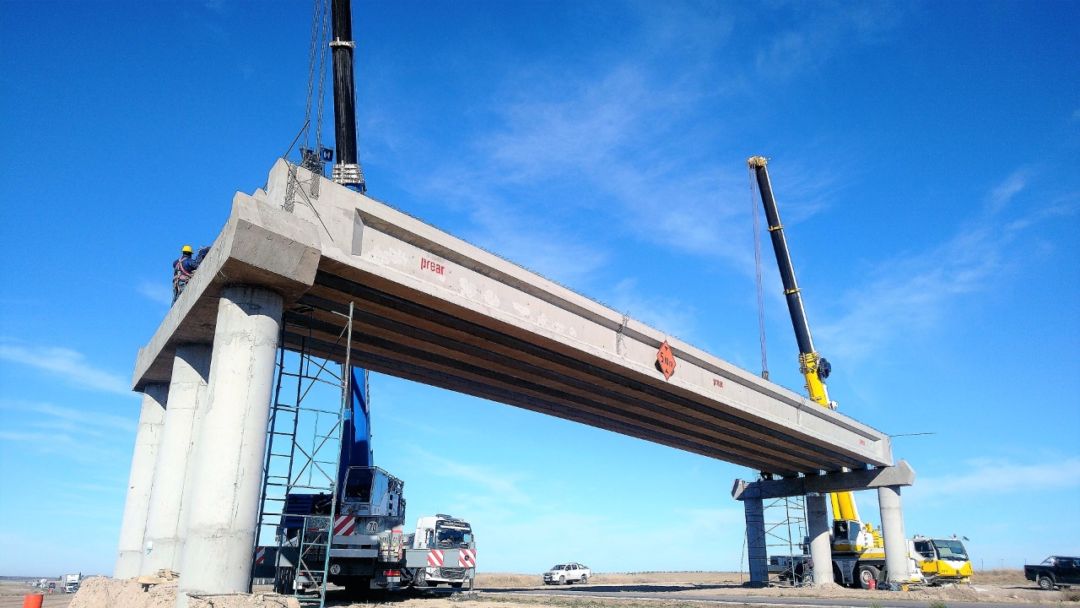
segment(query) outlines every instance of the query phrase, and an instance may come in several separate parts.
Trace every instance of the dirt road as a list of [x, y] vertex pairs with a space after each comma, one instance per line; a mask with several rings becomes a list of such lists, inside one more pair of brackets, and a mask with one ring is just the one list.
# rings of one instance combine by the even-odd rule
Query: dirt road
[[[540, 606], [561, 606], [567, 608], [678, 608], [694, 605], [728, 607], [732, 605], [757, 607], [768, 606], [895, 608], [1030, 608], [1037, 604], [1080, 606], [1080, 591], [1041, 591], [1016, 571], [978, 574], [971, 585], [913, 589], [907, 592], [869, 591], [838, 588], [806, 588], [774, 587], [759, 589], [743, 587], [745, 576], [734, 573], [666, 573], [598, 574], [586, 585], [544, 587], [537, 576], [506, 574], [478, 574], [476, 582], [477, 591], [450, 595], [446, 593], [399, 594], [359, 604], [335, 592], [328, 595], [328, 606], [362, 608], [534, 608]], [[133, 582], [89, 579], [74, 605], [83, 608], [172, 608], [176, 584], [154, 587], [146, 592]], [[254, 595], [206, 596], [198, 602], [200, 608], [286, 608], [292, 602], [259, 587]], [[10, 588], [10, 595], [0, 590], [0, 608], [21, 607], [23, 588]], [[46, 596], [45, 608], [62, 608], [68, 605], [71, 596], [59, 595]]]

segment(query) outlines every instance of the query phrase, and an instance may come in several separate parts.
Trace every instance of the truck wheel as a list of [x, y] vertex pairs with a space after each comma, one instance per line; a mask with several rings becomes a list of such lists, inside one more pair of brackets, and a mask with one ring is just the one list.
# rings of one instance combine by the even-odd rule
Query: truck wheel
[[588, 582], [588, 578], [589, 578], [587, 574], [583, 574], [580, 580], [581, 585], [582, 584], [587, 584]]
[[857, 570], [859, 586], [863, 589], [869, 589], [871, 580], [875, 581], [875, 587], [880, 573], [876, 567], [868, 565], [860, 565]]
[[1040, 576], [1038, 579], [1038, 584], [1041, 589], [1049, 591], [1054, 589], [1055, 585], [1053, 579], [1047, 576]]
[[565, 585], [567, 584], [567, 580], [565, 576], [561, 575], [559, 578], [559, 584], [561, 585]]

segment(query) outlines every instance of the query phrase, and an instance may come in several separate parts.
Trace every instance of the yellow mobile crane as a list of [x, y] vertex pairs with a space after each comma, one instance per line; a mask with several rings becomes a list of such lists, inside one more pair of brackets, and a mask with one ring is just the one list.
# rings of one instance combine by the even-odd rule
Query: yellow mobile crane
[[[832, 367], [815, 349], [767, 170], [767, 158], [759, 156], [748, 158], [748, 165], [754, 173], [765, 212], [768, 229], [781, 276], [786, 300], [799, 349], [800, 370], [806, 382], [805, 387], [811, 400], [825, 408], [836, 409], [837, 403], [829, 399], [826, 382]], [[839, 584], [857, 584], [865, 588], [884, 580], [884, 545], [881, 533], [870, 524], [861, 521], [852, 491], [830, 493], [833, 516], [832, 540], [834, 576]], [[929, 584], [950, 581], [967, 582], [973, 572], [965, 548], [959, 539], [933, 539], [918, 537], [909, 545], [910, 558], [916, 563], [918, 574]]]

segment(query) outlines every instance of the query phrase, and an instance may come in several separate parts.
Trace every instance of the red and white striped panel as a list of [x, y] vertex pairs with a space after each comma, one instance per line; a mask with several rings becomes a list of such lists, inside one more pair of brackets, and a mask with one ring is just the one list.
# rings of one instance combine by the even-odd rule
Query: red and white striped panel
[[265, 559], [265, 547], [259, 547], [256, 552], [255, 557], [255, 564], [260, 565], [264, 563]]
[[429, 551], [427, 558], [427, 563], [429, 567], [443, 567], [444, 554], [442, 550], [433, 549]]
[[346, 515], [335, 517], [334, 530], [334, 536], [346, 536], [351, 535], [356, 531], [357, 521], [354, 516]]
[[475, 549], [459, 549], [459, 567], [472, 568], [476, 566], [476, 553]]

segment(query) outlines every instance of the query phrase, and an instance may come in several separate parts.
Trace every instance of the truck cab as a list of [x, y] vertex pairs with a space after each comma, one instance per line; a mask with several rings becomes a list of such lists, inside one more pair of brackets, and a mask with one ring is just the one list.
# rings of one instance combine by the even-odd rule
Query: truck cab
[[418, 519], [415, 531], [407, 543], [410, 547], [406, 557], [406, 564], [412, 575], [414, 584], [419, 587], [433, 587], [443, 583], [455, 588], [472, 588], [476, 565], [476, 544], [471, 525], [466, 521], [443, 514], [432, 516], [423, 516]]
[[919, 570], [927, 583], [932, 585], [948, 582], [968, 582], [972, 574], [972, 566], [965, 546], [959, 538], [937, 539], [916, 536], [913, 540], [914, 557]]
[[1024, 565], [1025, 578], [1037, 582], [1040, 588], [1050, 591], [1056, 587], [1068, 587], [1074, 585], [1080, 585], [1080, 557], [1050, 556], [1038, 565]]

